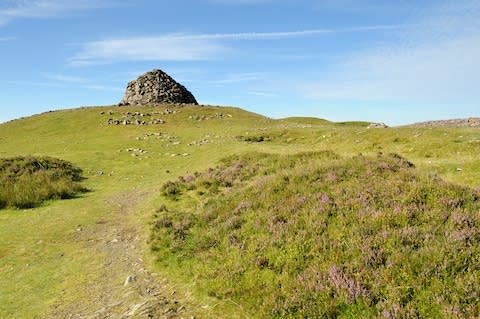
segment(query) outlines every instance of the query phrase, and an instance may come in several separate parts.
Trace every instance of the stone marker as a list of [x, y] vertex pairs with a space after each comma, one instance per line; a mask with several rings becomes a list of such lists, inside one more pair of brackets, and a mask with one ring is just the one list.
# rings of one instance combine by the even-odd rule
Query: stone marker
[[167, 103], [172, 104], [191, 104], [198, 105], [198, 104], [193, 94], [163, 71], [158, 69], [155, 69], [146, 73], [135, 80], [128, 83], [124, 96], [119, 105], [151, 105]]

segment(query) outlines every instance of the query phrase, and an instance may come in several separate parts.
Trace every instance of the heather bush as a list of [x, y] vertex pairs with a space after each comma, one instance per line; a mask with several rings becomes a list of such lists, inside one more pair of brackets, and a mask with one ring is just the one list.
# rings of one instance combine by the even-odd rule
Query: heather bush
[[380, 154], [375, 158], [359, 155], [352, 158], [342, 158], [330, 151], [292, 155], [271, 155], [254, 153], [226, 158], [218, 167], [174, 183], [183, 194], [180, 201], [172, 203], [166, 193], [164, 203], [174, 208], [157, 213], [151, 236], [152, 249], [164, 266], [180, 269], [186, 278], [194, 278], [199, 289], [220, 300], [233, 300], [254, 317], [267, 318], [472, 318], [480, 316], [480, 194], [476, 191], [448, 183], [435, 176], [420, 172], [407, 160], [395, 154]]
[[10, 158], [0, 159], [0, 208], [10, 207], [21, 208], [31, 208], [36, 206], [47, 200], [54, 199], [66, 199], [75, 197], [78, 193], [87, 191], [80, 184], [82, 177], [82, 170], [67, 162], [57, 159], [46, 157], [37, 158], [33, 157], [16, 157]]

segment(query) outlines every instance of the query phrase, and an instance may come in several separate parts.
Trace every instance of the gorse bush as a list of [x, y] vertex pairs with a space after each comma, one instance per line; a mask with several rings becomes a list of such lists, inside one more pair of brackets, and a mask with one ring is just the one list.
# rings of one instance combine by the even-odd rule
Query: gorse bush
[[200, 174], [184, 177], [175, 183], [175, 203], [165, 196], [166, 207], [156, 213], [151, 236], [152, 249], [164, 267], [179, 268], [185, 279], [194, 280], [199, 289], [220, 300], [233, 300], [254, 317], [269, 318], [471, 318], [480, 316], [480, 199], [477, 191], [447, 183], [437, 177], [421, 173], [408, 161], [397, 155], [380, 155], [376, 158], [363, 157], [341, 158], [330, 151], [287, 156], [260, 154], [252, 154], [228, 158], [218, 167]]
[[77, 193], [86, 191], [86, 189], [80, 185], [82, 170], [63, 160], [46, 157], [37, 158], [33, 157], [0, 158], [0, 208], [8, 207], [25, 208], [31, 208], [41, 204], [44, 200], [73, 198]]

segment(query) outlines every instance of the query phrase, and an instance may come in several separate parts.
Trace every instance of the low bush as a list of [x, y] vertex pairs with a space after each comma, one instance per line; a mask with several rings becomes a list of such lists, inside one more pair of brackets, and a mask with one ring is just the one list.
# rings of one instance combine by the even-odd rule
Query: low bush
[[251, 136], [236, 136], [237, 140], [246, 142], [259, 143], [269, 141], [271, 141], [271, 139], [269, 136], [265, 135], [255, 135]]
[[54, 199], [66, 199], [75, 197], [78, 193], [87, 191], [80, 183], [82, 179], [82, 170], [65, 161], [48, 157], [16, 157], [14, 158], [6, 158], [0, 159], [0, 208], [10, 207], [15, 208], [32, 208], [47, 200]]
[[186, 280], [194, 278], [198, 289], [220, 300], [232, 300], [256, 318], [475, 318], [480, 316], [480, 199], [477, 191], [447, 183], [435, 176], [425, 174], [417, 170], [412, 163], [397, 155], [380, 155], [376, 158], [360, 156], [342, 159], [331, 151], [284, 156], [255, 153], [226, 159], [218, 167], [176, 183], [183, 196], [173, 207], [157, 213], [151, 236], [152, 249], [164, 267], [177, 274], [178, 267]]

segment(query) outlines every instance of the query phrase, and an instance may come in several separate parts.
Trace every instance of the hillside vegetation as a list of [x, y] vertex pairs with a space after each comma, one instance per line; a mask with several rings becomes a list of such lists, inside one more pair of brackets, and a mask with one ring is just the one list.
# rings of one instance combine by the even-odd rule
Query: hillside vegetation
[[198, 289], [220, 300], [232, 300], [248, 313], [245, 317], [272, 318], [362, 318], [376, 317], [393, 318], [472, 318], [480, 316], [480, 193], [445, 182], [438, 177], [418, 172], [411, 163], [396, 154], [385, 156], [343, 158], [334, 153], [326, 151], [285, 156], [256, 153], [228, 158], [219, 166], [206, 172], [183, 176], [179, 180], [165, 183], [162, 190], [166, 205], [158, 210], [153, 228], [152, 249], [162, 266], [173, 269], [195, 283]]
[[47, 157], [33, 158], [35, 157], [17, 157], [13, 158], [0, 158], [0, 209], [5, 207], [28, 208], [32, 208], [46, 200], [53, 199], [65, 199], [72, 198], [80, 192], [84, 192], [87, 190], [80, 185], [82, 170], [65, 161], [60, 160]]
[[[478, 207], [475, 197], [480, 186], [480, 130], [473, 128], [409, 128], [367, 129], [367, 123], [357, 122], [334, 123], [312, 118], [272, 119], [232, 107], [180, 107], [162, 105], [153, 107], [92, 107], [46, 113], [0, 124], [0, 157], [11, 159], [16, 157], [41, 159], [46, 156], [71, 163], [83, 170], [81, 186], [91, 191], [74, 198], [33, 205], [34, 209], [19, 209], [10, 204], [0, 211], [0, 276], [5, 279], [0, 286], [0, 318], [67, 318], [75, 315], [95, 318], [97, 312], [107, 311], [110, 317], [124, 317], [139, 305], [145, 292], [141, 270], [147, 269], [171, 283], [174, 294], [164, 287], [159, 290], [186, 306], [177, 317], [218, 318], [239, 318], [311, 315], [319, 300], [325, 301], [318, 311], [333, 317], [372, 316], [394, 313], [409, 315], [430, 313], [445, 318], [478, 314], [478, 268]], [[125, 278], [133, 274], [138, 276], [137, 285], [124, 286]], [[114, 125], [126, 120], [144, 125]], [[433, 305], [430, 310], [425, 307], [428, 301]], [[350, 287], [358, 292], [351, 296]]]

